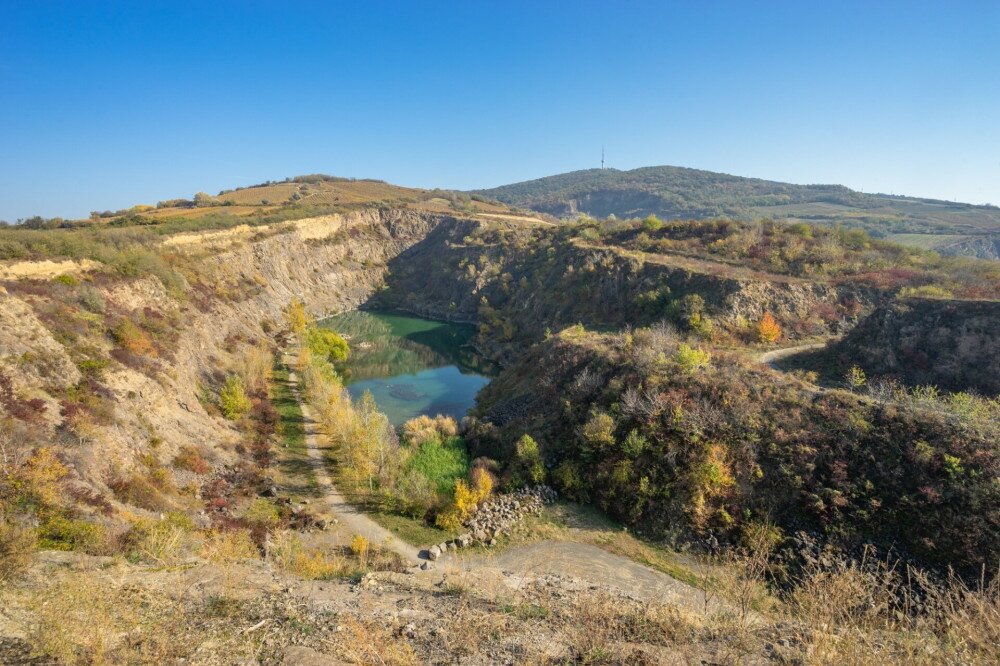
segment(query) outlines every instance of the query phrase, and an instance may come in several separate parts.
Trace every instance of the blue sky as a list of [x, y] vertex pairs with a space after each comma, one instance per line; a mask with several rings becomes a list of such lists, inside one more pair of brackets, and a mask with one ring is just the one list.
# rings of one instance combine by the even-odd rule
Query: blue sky
[[0, 0], [0, 220], [39, 214], [72, 216], [313, 172], [376, 178], [411, 186], [468, 188], [493, 186], [598, 165], [602, 143], [612, 167], [672, 164], [800, 183], [843, 183], [853, 188], [1000, 204], [1000, 2], [555, 2], [482, 1], [407, 3], [381, 2], [61, 2]]

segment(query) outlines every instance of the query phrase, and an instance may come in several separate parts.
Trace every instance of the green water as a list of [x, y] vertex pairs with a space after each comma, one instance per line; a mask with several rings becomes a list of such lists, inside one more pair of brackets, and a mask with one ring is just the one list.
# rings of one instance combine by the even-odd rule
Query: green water
[[401, 314], [382, 312], [353, 311], [325, 320], [320, 324], [336, 331], [347, 339], [350, 346], [350, 356], [343, 370], [348, 390], [355, 399], [367, 390], [371, 391], [379, 407], [395, 426], [415, 416], [443, 414], [461, 419], [474, 404], [476, 394], [489, 380], [494, 369], [467, 346], [475, 331], [472, 326], [439, 322]]

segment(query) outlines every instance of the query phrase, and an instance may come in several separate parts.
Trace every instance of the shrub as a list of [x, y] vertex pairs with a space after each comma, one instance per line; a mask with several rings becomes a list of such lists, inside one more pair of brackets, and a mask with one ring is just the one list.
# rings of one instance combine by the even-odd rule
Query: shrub
[[308, 321], [304, 303], [296, 297], [293, 297], [289, 304], [286, 308], [285, 313], [290, 329], [295, 333], [302, 333], [306, 328]]
[[412, 468], [403, 472], [396, 485], [396, 495], [400, 498], [405, 512], [416, 519], [426, 516], [429, 511], [439, 504], [439, 496], [437, 486], [421, 472]]
[[282, 569], [306, 579], [313, 580], [330, 580], [347, 572], [347, 563], [339, 555], [335, 555], [327, 550], [306, 550], [303, 546], [300, 538], [293, 532], [282, 532], [275, 535], [270, 544], [267, 555], [272, 560]]
[[310, 326], [305, 331], [305, 340], [310, 352], [333, 363], [345, 361], [348, 357], [349, 349], [347, 342], [342, 337], [332, 330], [315, 326]]
[[36, 546], [35, 532], [31, 528], [9, 519], [4, 516], [0, 516], [0, 584], [12, 579], [25, 569], [29, 565]]
[[228, 419], [233, 420], [237, 420], [246, 414], [252, 408], [252, 404], [246, 393], [242, 379], [236, 375], [230, 375], [227, 379], [219, 395], [219, 399], [220, 407], [224, 416]]
[[210, 470], [210, 465], [204, 458], [199, 451], [192, 446], [183, 446], [172, 462], [175, 467], [198, 474], [207, 474]]
[[436, 519], [437, 526], [445, 530], [456, 531], [471, 517], [479, 505], [492, 493], [494, 484], [493, 478], [487, 470], [481, 467], [476, 467], [470, 475], [471, 484], [462, 479], [456, 480], [455, 484], [453, 501], [447, 510], [439, 513]]
[[162, 511], [172, 508], [170, 503], [161, 493], [153, 479], [145, 477], [137, 473], [133, 473], [127, 477], [117, 476], [108, 481], [108, 486], [118, 499], [126, 503], [153, 511]]
[[102, 526], [85, 520], [71, 518], [61, 513], [54, 513], [43, 520], [38, 529], [38, 544], [40, 548], [65, 551], [76, 550], [82, 551], [92, 549], [102, 541], [104, 534]]
[[278, 508], [270, 501], [264, 498], [255, 498], [244, 513], [244, 518], [249, 522], [268, 528], [272, 528], [278, 525], [280, 521], [280, 514]]
[[112, 330], [112, 335], [117, 344], [124, 350], [130, 353], [142, 356], [151, 355], [155, 355], [155, 349], [152, 341], [149, 335], [132, 321], [128, 319], [124, 319]]
[[413, 447], [431, 439], [445, 440], [458, 434], [458, 425], [453, 417], [438, 415], [432, 418], [426, 415], [422, 415], [409, 420], [403, 424], [401, 431], [403, 441]]
[[79, 282], [73, 275], [67, 274], [62, 274], [53, 278], [54, 281], [68, 286], [75, 286], [79, 284]]
[[675, 355], [675, 360], [685, 374], [690, 374], [698, 370], [706, 368], [710, 365], [711, 359], [711, 354], [706, 350], [692, 347], [686, 344], [681, 344], [678, 349]]
[[770, 312], [765, 312], [757, 327], [757, 336], [759, 341], [767, 344], [771, 344], [775, 342], [781, 337], [782, 333], [781, 329]]
[[865, 372], [860, 367], [855, 365], [850, 368], [845, 377], [845, 380], [848, 386], [853, 390], [858, 390], [865, 386], [867, 379]]
[[641, 226], [644, 231], [649, 233], [653, 233], [660, 230], [663, 226], [663, 222], [654, 215], [650, 215], [642, 220]]
[[68, 475], [69, 471], [56, 455], [52, 448], [43, 447], [35, 450], [20, 469], [9, 479], [19, 503], [43, 507], [50, 507], [58, 505], [61, 497], [61, 482]]
[[350, 546], [352, 552], [359, 562], [362, 568], [368, 567], [367, 566], [368, 557], [370, 545], [369, 540], [361, 534], [356, 534], [352, 540]]
[[515, 443], [515, 455], [512, 465], [510, 485], [515, 486], [520, 486], [528, 484], [537, 484], [543, 482], [545, 475], [545, 471], [538, 444], [530, 435], [525, 434]]

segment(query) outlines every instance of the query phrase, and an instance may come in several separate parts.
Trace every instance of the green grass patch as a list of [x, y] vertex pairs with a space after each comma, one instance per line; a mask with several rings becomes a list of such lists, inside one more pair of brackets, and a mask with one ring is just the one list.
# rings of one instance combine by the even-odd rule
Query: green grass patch
[[383, 508], [364, 507], [367, 515], [380, 525], [391, 532], [404, 541], [416, 546], [428, 546], [440, 543], [454, 537], [456, 533], [440, 529], [433, 525], [429, 525], [419, 518], [414, 518]]
[[416, 452], [407, 460], [407, 469], [416, 470], [428, 479], [439, 494], [450, 495], [454, 488], [456, 479], [464, 478], [468, 473], [469, 467], [468, 453], [464, 440], [458, 436], [448, 438], [443, 441], [436, 439], [428, 440], [420, 444]]

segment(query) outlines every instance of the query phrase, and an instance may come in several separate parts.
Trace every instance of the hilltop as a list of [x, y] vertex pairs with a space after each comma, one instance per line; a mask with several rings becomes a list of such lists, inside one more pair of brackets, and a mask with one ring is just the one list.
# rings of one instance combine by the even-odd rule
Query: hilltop
[[399, 186], [381, 180], [348, 178], [321, 174], [310, 174], [223, 190], [214, 195], [200, 191], [189, 198], [166, 199], [153, 204], [143, 203], [119, 210], [92, 211], [88, 218], [74, 219], [33, 217], [19, 221], [18, 227], [26, 229], [67, 229], [144, 226], [153, 227], [160, 235], [211, 228], [223, 228], [239, 224], [255, 225], [327, 214], [345, 213], [374, 206], [413, 210], [430, 213], [510, 213], [509, 206], [477, 195], [442, 189], [429, 190]]
[[656, 215], [665, 219], [731, 218], [742, 220], [769, 219], [863, 228], [874, 236], [945, 253], [996, 259], [1000, 254], [1000, 208], [913, 197], [861, 193], [840, 185], [798, 185], [672, 166], [656, 166], [625, 171], [593, 168], [472, 192], [504, 203], [559, 217], [574, 217], [581, 214], [602, 218], [612, 215], [622, 218]]

